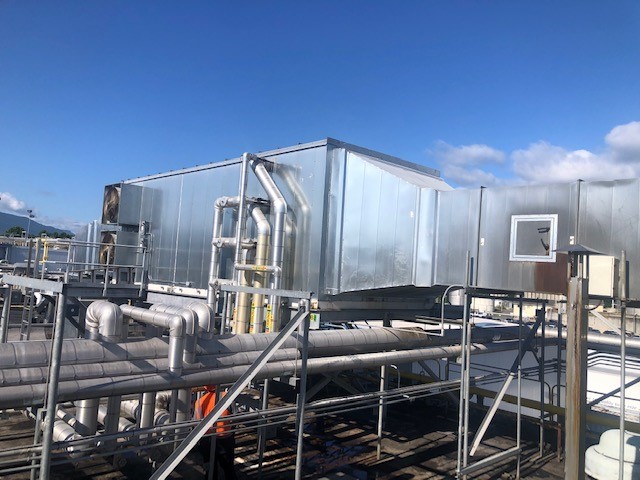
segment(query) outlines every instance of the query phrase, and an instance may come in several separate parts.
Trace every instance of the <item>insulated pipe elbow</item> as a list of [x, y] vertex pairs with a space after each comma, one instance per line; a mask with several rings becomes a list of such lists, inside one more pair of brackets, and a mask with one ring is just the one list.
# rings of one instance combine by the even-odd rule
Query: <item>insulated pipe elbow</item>
[[161, 327], [169, 330], [169, 372], [179, 376], [182, 369], [182, 359], [184, 350], [185, 336], [185, 322], [183, 318], [178, 315], [149, 310], [142, 308], [126, 305], [122, 305], [121, 308], [123, 314], [143, 323]]
[[179, 316], [183, 318], [186, 337], [183, 355], [183, 362], [192, 363], [195, 361], [195, 353], [197, 341], [195, 334], [196, 334], [196, 315], [193, 310], [172, 305], [159, 304], [155, 304], [151, 306], [150, 310], [160, 312], [167, 313]]
[[206, 303], [200, 302], [193, 302], [186, 305], [186, 308], [190, 309], [195, 313], [197, 317], [198, 331], [198, 336], [203, 333], [209, 334], [214, 333], [214, 326], [212, 320], [212, 311]]
[[258, 205], [251, 205], [251, 212], [252, 218], [255, 222], [258, 236], [264, 235], [269, 237], [271, 234], [271, 227], [263, 211], [259, 207]]
[[123, 315], [121, 310], [117, 305], [103, 300], [92, 302], [87, 309], [85, 322], [87, 331], [87, 338], [94, 340], [98, 340], [102, 339], [108, 342], [116, 342], [122, 340], [123, 334]]
[[[275, 217], [272, 239], [272, 266], [282, 269], [284, 252], [285, 224], [287, 209], [287, 202], [275, 183], [273, 179], [260, 159], [254, 156], [249, 163], [259, 181], [266, 192], [270, 200], [272, 212]], [[272, 295], [271, 299], [273, 315], [273, 324], [271, 328], [277, 330], [279, 329], [279, 317], [280, 313], [279, 304], [279, 297]], [[282, 272], [273, 274], [271, 285], [274, 289], [280, 288]]]

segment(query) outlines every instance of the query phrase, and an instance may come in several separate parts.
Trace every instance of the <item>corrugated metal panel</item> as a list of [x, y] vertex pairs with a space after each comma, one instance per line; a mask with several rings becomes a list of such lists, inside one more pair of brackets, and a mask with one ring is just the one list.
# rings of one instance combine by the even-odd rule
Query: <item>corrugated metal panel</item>
[[558, 215], [557, 246], [564, 246], [570, 244], [570, 237], [575, 236], [577, 201], [577, 184], [568, 184], [527, 186], [518, 186], [483, 190], [480, 235], [479, 234], [478, 274], [477, 285], [481, 287], [519, 291], [533, 291], [551, 293], [566, 293], [566, 255], [558, 254], [555, 262], [513, 261], [509, 259], [511, 233], [511, 219], [513, 215]]
[[438, 197], [438, 212], [436, 236], [435, 283], [442, 285], [464, 284], [464, 275], [466, 268], [466, 254], [468, 250], [473, 258], [477, 258], [479, 217], [481, 190], [455, 190], [447, 192], [439, 192]]
[[591, 182], [583, 182], [580, 187], [580, 213], [578, 238], [580, 243], [608, 255], [619, 258], [622, 250], [626, 250], [628, 264], [629, 280], [628, 284], [630, 297], [634, 299], [640, 299], [640, 227], [640, 179], [635, 179], [626, 180]]
[[340, 277], [340, 292], [408, 285], [412, 285], [414, 281], [414, 246], [417, 223], [419, 188], [369, 162], [366, 157], [352, 152], [347, 152], [345, 176]]

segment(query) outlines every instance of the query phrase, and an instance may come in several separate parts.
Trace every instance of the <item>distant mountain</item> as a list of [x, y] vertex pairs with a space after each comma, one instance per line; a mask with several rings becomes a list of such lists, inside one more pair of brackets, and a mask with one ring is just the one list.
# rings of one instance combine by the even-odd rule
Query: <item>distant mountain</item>
[[[16, 226], [24, 228], [26, 231], [28, 224], [28, 219], [27, 217], [15, 215], [3, 212], [0, 212], [0, 235], [2, 235], [10, 228]], [[29, 230], [31, 235], [36, 235], [44, 230], [49, 234], [58, 233], [64, 233], [73, 234], [71, 231], [59, 229], [51, 226], [44, 225], [32, 219]]]

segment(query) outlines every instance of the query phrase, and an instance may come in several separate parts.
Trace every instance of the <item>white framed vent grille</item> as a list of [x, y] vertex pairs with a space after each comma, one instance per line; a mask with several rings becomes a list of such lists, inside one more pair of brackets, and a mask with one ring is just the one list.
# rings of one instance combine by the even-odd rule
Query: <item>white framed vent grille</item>
[[510, 248], [510, 261], [543, 262], [556, 262], [557, 234], [557, 222], [558, 218], [557, 214], [541, 214], [539, 215], [512, 215], [511, 219]]

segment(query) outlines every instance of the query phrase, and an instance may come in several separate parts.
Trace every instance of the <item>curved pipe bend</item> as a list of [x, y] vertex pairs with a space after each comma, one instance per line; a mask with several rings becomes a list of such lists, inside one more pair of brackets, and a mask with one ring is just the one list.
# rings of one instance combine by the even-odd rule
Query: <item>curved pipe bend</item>
[[155, 304], [150, 307], [151, 312], [152, 311], [164, 313], [180, 316], [183, 320], [185, 329], [185, 342], [183, 356], [183, 362], [189, 363], [193, 363], [195, 359], [197, 341], [196, 334], [197, 315], [193, 310], [173, 305], [159, 304]]
[[211, 334], [215, 333], [214, 328], [212, 311], [206, 303], [196, 301], [188, 304], [185, 308], [190, 309], [195, 313], [197, 317], [198, 329], [198, 336], [201, 336], [201, 334]]
[[123, 314], [118, 305], [104, 300], [92, 302], [87, 309], [85, 322], [86, 332], [86, 338], [97, 340], [103, 339], [109, 342], [116, 342], [123, 339]]
[[169, 329], [169, 371], [176, 375], [180, 375], [182, 370], [186, 328], [184, 319], [178, 315], [148, 310], [146, 309], [122, 304], [121, 309], [123, 314], [136, 320], [143, 323]]

